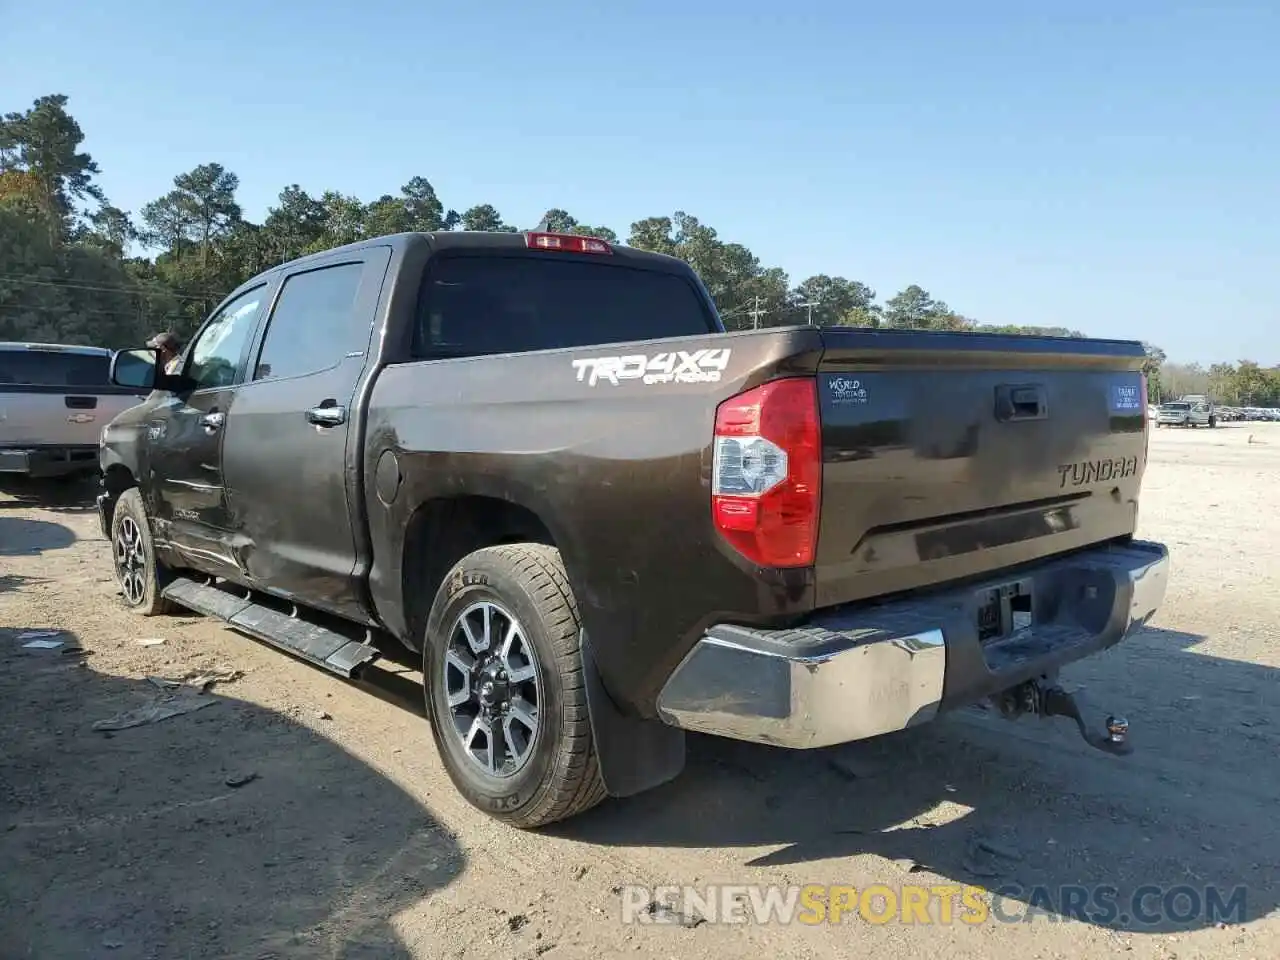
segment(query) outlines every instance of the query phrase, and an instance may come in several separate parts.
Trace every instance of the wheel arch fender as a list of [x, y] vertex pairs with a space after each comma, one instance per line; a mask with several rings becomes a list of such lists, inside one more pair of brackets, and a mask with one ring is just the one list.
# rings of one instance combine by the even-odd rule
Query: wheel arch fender
[[[426, 613], [448, 568], [472, 550], [514, 540], [508, 534], [519, 534], [518, 539], [531, 538], [557, 549], [582, 619], [579, 642], [590, 723], [602, 780], [609, 796], [622, 797], [638, 794], [677, 777], [684, 768], [686, 757], [685, 732], [654, 718], [640, 717], [618, 705], [604, 681], [592, 649], [602, 640], [588, 630], [593, 593], [593, 571], [575, 537], [575, 529], [540, 491], [505, 478], [472, 476], [465, 487], [432, 497], [409, 497], [406, 502], [412, 503], [397, 549], [399, 573], [396, 585], [406, 623], [405, 634], [416, 649], [422, 629], [426, 628]], [[423, 550], [425, 543], [449, 544], [432, 557]], [[460, 535], [440, 539], [446, 531], [436, 524], [444, 524]], [[415, 588], [420, 599], [414, 604]]]

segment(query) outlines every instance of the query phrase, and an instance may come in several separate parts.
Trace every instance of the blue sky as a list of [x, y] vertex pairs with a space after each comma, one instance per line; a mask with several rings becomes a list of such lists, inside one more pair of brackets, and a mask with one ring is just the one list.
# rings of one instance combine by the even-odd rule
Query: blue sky
[[1066, 325], [1094, 335], [1151, 339], [1177, 360], [1280, 359], [1280, 4], [1083, 1], [1052, 5], [1027, 2], [852, 2], [494, 0], [488, 3], [157, 2], [106, 4], [70, 0], [46, 8], [24, 3], [6, 11], [0, 110], [24, 109], [41, 93], [66, 92], [113, 203], [134, 211], [169, 188], [173, 174], [211, 160], [238, 173], [246, 216], [260, 218], [286, 183], [375, 198], [421, 173], [452, 208], [492, 202], [508, 221], [528, 227], [551, 205], [625, 233], [634, 219], [686, 210], [798, 280], [818, 271], [863, 280], [884, 299], [913, 281], [965, 314], [986, 322]]

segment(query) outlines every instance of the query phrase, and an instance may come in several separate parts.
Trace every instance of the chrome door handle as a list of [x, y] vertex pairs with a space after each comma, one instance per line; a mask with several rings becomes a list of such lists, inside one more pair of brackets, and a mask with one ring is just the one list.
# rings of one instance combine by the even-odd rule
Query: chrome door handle
[[225, 416], [222, 412], [211, 412], [204, 415], [200, 418], [200, 422], [207, 432], [213, 432], [221, 428], [224, 422]]
[[306, 410], [305, 417], [308, 422], [316, 425], [328, 427], [340, 425], [346, 422], [346, 408], [338, 405], [323, 406], [323, 405]]

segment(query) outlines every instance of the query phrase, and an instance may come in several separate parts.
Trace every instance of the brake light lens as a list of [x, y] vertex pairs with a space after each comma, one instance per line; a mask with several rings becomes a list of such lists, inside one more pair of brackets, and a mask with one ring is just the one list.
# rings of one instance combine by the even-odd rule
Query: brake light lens
[[814, 564], [819, 518], [822, 468], [818, 403], [814, 378], [789, 378], [772, 381], [722, 402], [716, 412], [713, 454], [712, 511], [715, 528], [740, 553], [762, 567], [800, 567]]
[[579, 253], [612, 255], [612, 248], [607, 241], [594, 237], [543, 232], [527, 232], [526, 237], [526, 247], [534, 249]]

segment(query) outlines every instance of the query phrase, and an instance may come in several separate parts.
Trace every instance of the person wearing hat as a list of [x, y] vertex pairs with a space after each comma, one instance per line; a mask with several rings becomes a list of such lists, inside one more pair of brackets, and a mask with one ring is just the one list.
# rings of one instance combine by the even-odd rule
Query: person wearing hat
[[181, 344], [176, 335], [169, 331], [163, 331], [152, 338], [145, 345], [157, 351], [157, 367], [167, 375], [175, 374]]

